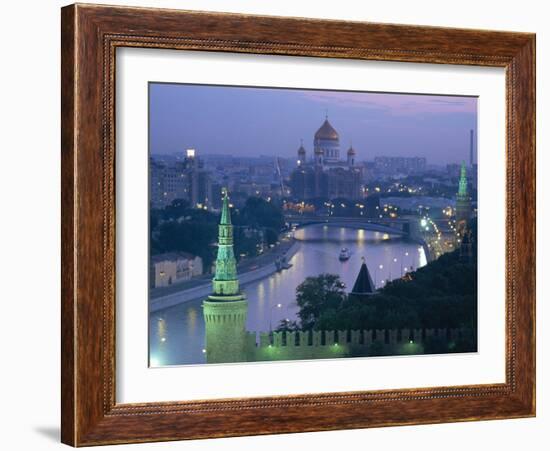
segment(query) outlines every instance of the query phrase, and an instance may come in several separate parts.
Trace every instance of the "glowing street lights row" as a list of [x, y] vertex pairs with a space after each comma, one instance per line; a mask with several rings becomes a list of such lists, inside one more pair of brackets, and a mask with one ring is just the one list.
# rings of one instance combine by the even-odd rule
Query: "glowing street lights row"
[[[400, 273], [400, 277], [404, 275], [404, 272], [413, 271], [414, 269], [413, 265], [409, 266], [403, 266], [403, 257], [407, 257], [410, 255], [408, 251], [401, 255]], [[378, 270], [383, 270], [384, 266], [383, 264], [379, 264], [375, 269], [375, 281], [374, 279], [375, 288], [377, 287], [378, 275]], [[380, 284], [383, 285], [388, 282], [392, 280], [391, 271], [391, 266], [390, 264], [389, 269], [388, 279], [380, 279]], [[397, 263], [398, 260], [397, 257], [393, 257], [392, 260], [393, 263]], [[418, 252], [422, 252], [422, 248], [418, 248]]]

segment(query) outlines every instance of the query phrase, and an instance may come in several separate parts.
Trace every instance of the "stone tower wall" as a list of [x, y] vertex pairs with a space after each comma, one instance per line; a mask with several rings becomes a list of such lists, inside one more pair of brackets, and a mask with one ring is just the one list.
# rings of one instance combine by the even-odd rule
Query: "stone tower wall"
[[424, 353], [424, 347], [427, 341], [439, 338], [452, 343], [462, 338], [471, 337], [474, 332], [470, 329], [455, 329], [413, 329], [318, 331], [276, 332], [272, 333], [262, 332], [258, 334], [254, 332], [247, 332], [247, 342], [246, 361], [270, 361], [293, 360], [326, 359], [359, 356], [401, 355], [412, 355]]
[[242, 362], [247, 360], [247, 348], [249, 345], [246, 329], [246, 324], [248, 304], [246, 299], [225, 302], [210, 302], [207, 300], [203, 302], [203, 313], [205, 321], [206, 339], [206, 357], [207, 363], [217, 363]]

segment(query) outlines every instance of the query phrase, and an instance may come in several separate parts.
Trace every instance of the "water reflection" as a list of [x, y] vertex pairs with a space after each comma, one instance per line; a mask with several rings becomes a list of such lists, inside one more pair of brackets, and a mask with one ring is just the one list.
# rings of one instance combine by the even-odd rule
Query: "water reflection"
[[[376, 285], [381, 288], [388, 280], [400, 277], [405, 271], [426, 265], [426, 258], [423, 248], [417, 244], [382, 233], [355, 229], [329, 227], [318, 225], [296, 231], [295, 237], [298, 241], [298, 250], [290, 261], [292, 267], [280, 273], [276, 273], [262, 280], [249, 284], [244, 287], [249, 303], [247, 330], [268, 331], [271, 322], [274, 328], [282, 319], [296, 320], [298, 310], [295, 300], [295, 288], [307, 277], [325, 273], [339, 274], [346, 287], [347, 291], [351, 290], [361, 264], [361, 258], [365, 257], [370, 272]], [[204, 321], [202, 315], [201, 298], [151, 314], [150, 321], [150, 353], [152, 366], [172, 365], [204, 362]], [[351, 258], [344, 262], [339, 261], [338, 257], [342, 246], [351, 250]]]

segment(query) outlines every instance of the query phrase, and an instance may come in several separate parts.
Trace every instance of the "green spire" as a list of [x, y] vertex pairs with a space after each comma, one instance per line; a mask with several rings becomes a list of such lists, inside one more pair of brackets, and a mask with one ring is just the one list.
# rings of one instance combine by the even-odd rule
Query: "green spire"
[[466, 196], [468, 195], [467, 182], [466, 167], [465, 162], [462, 162], [460, 173], [458, 196]]
[[215, 275], [213, 281], [213, 290], [215, 295], [222, 296], [230, 296], [239, 294], [239, 282], [237, 277], [236, 262], [233, 246], [233, 227], [231, 224], [231, 218], [227, 190], [223, 189], [223, 195], [224, 195], [220, 222], [218, 228], [218, 250], [217, 254]]
[[205, 346], [207, 363], [241, 362], [247, 360], [247, 346], [249, 342], [246, 327], [248, 304], [245, 294], [240, 292], [233, 246], [233, 227], [231, 223], [228, 194], [226, 189], [223, 189], [223, 200], [219, 228], [218, 247], [215, 272], [213, 280], [213, 291], [203, 303], [203, 312], [205, 324]]

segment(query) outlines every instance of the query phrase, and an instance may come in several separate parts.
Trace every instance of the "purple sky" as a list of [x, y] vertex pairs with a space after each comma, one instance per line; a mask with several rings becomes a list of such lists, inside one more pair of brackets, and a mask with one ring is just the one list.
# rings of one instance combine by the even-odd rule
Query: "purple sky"
[[170, 153], [183, 151], [187, 148], [196, 148], [199, 154], [230, 154], [244, 156], [273, 155], [294, 158], [302, 137], [308, 156], [312, 153], [314, 132], [321, 126], [327, 110], [330, 122], [339, 133], [341, 150], [345, 151], [352, 142], [360, 160], [371, 160], [376, 156], [427, 156], [429, 164], [446, 164], [469, 159], [469, 130], [477, 128], [477, 98], [425, 95], [306, 90], [150, 83], [150, 149], [152, 153]]

